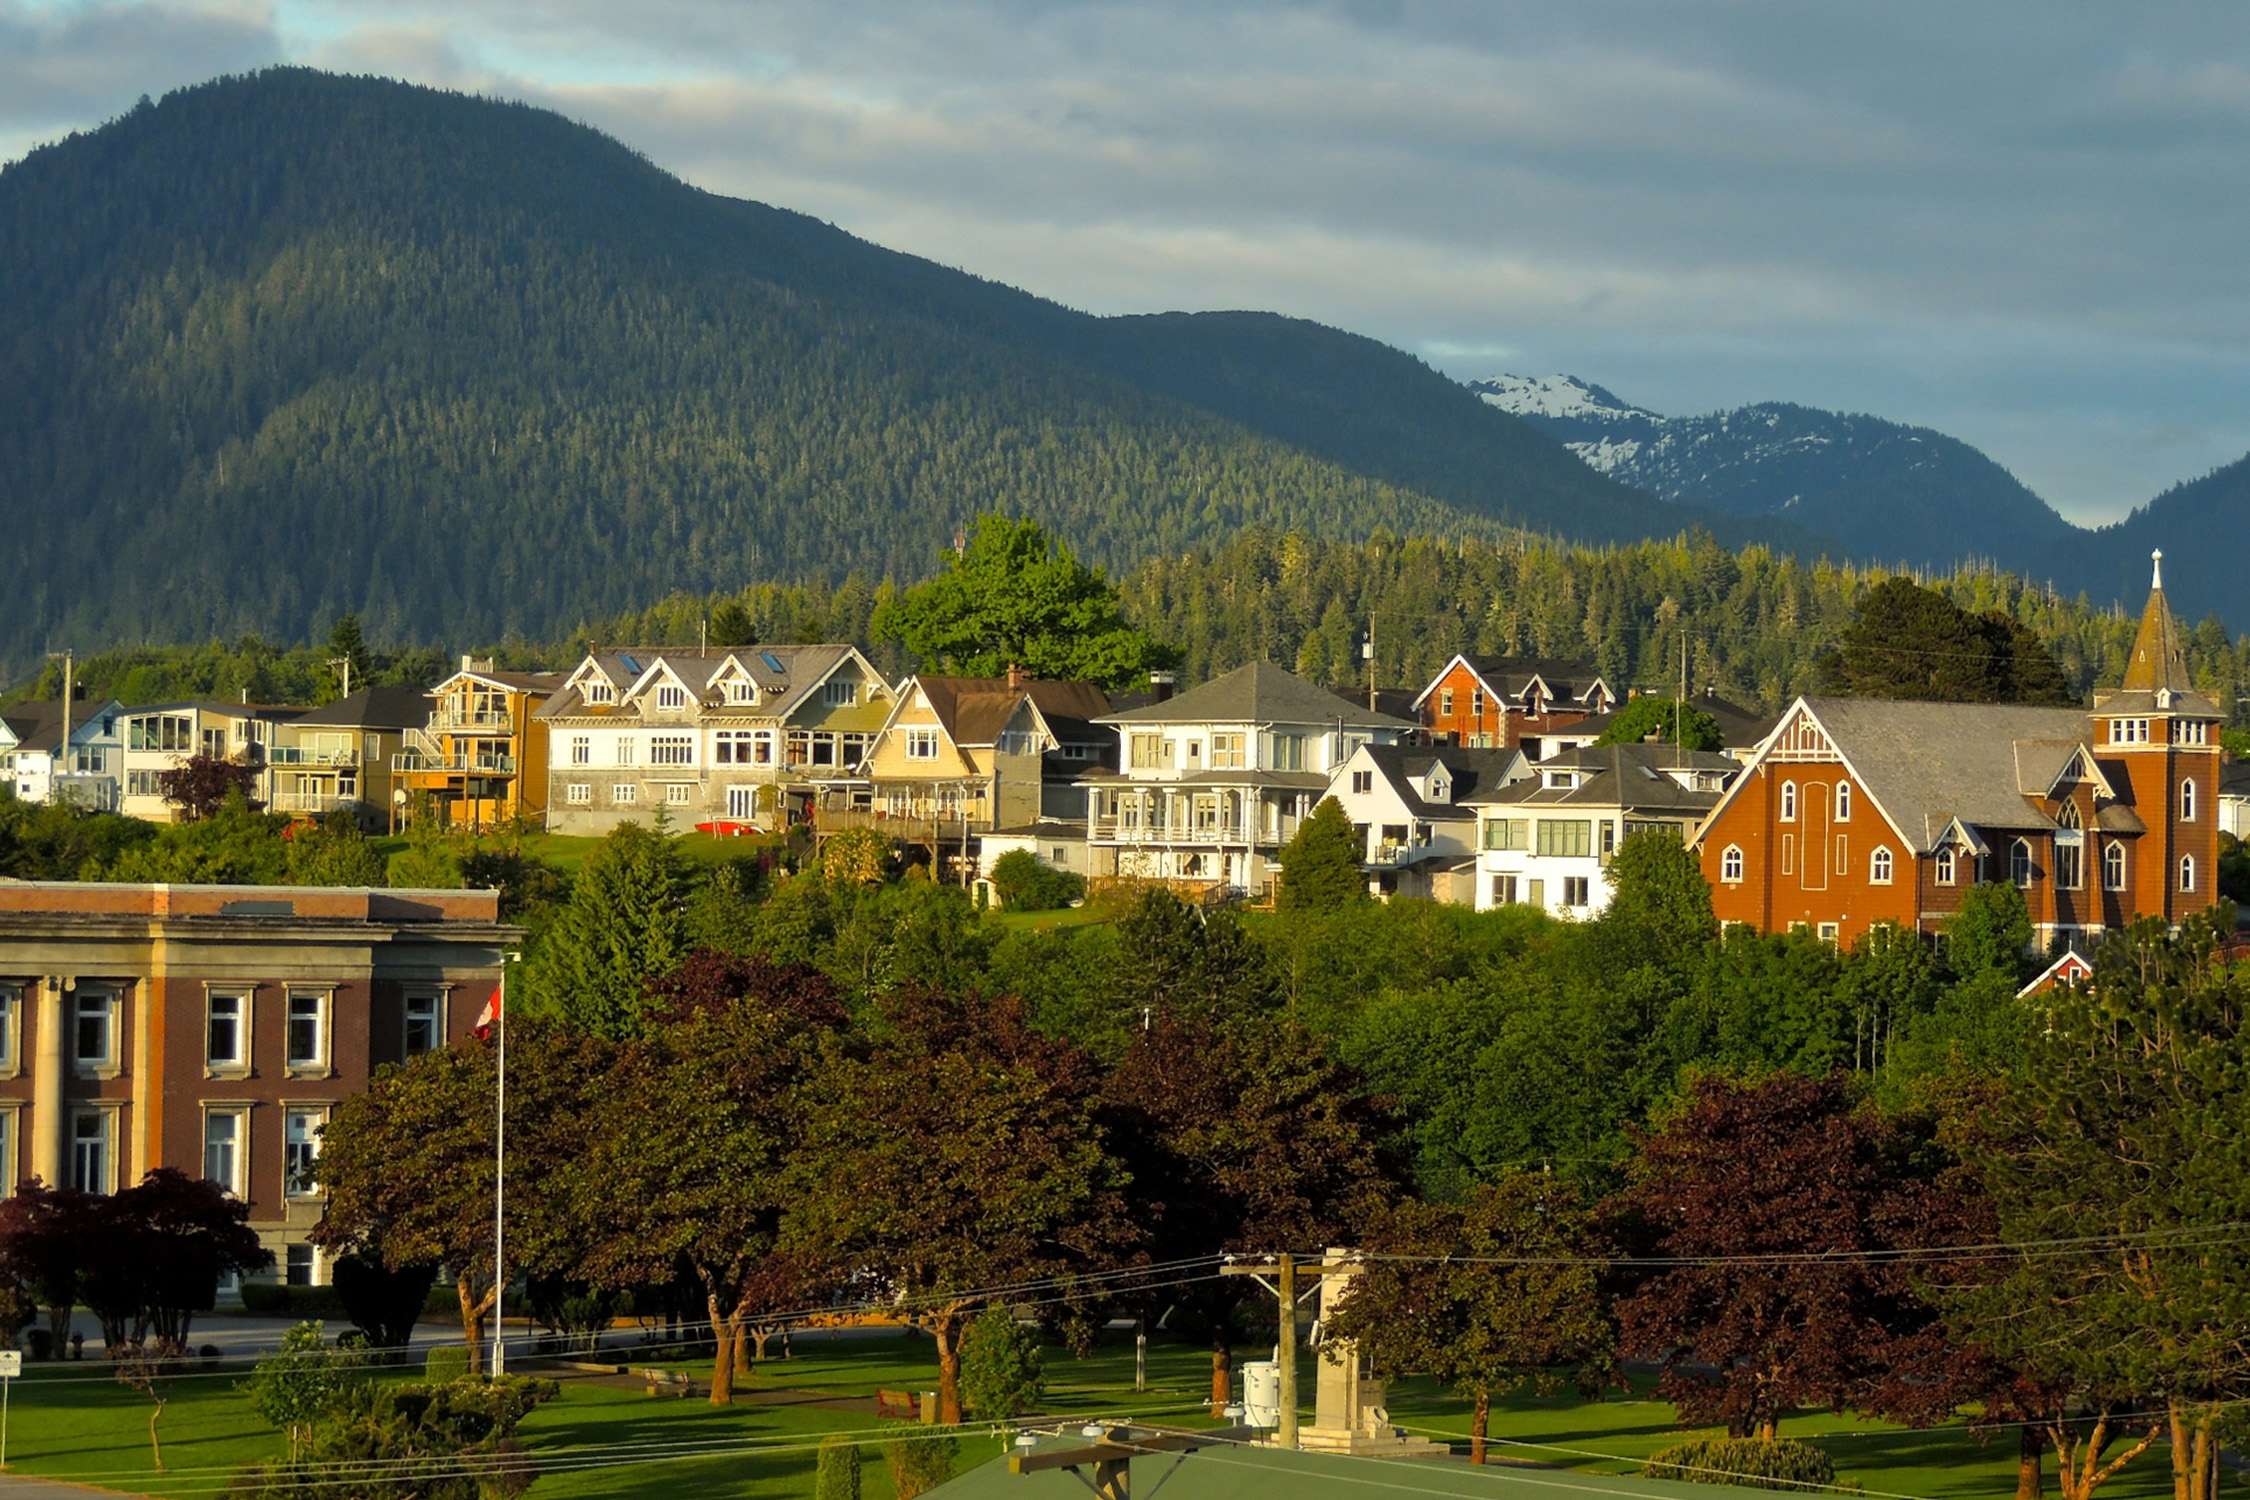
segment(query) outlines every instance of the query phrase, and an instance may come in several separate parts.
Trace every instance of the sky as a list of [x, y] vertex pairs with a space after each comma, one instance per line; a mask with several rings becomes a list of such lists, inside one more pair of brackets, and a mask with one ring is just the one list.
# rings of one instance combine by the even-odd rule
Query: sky
[[545, 104], [603, 129], [700, 187], [804, 210], [863, 236], [1096, 312], [1257, 307], [1312, 318], [1390, 341], [1455, 376], [1574, 374], [1666, 414], [1783, 399], [1931, 426], [1979, 446], [2074, 520], [2096, 524], [2250, 450], [2250, 7], [2236, 3], [1680, 0], [1035, 3], [1031, 0], [443, 0], [0, 0], [0, 161], [128, 109], [139, 96], [281, 61], [373, 73]]

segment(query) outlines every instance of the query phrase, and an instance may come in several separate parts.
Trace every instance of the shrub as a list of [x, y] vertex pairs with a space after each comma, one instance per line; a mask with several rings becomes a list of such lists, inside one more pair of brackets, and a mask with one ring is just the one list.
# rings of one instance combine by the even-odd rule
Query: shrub
[[244, 1312], [272, 1316], [290, 1316], [302, 1321], [347, 1316], [340, 1297], [334, 1286], [295, 1286], [271, 1282], [244, 1282], [239, 1289]]
[[470, 1351], [464, 1346], [440, 1345], [430, 1349], [425, 1360], [424, 1377], [429, 1384], [438, 1385], [465, 1377], [471, 1366]]
[[1003, 906], [1019, 911], [1043, 911], [1060, 909], [1083, 896], [1085, 889], [1084, 877], [1045, 864], [1028, 850], [1015, 850], [1000, 857], [994, 864], [990, 880]]
[[1043, 1359], [1034, 1333], [1022, 1327], [1007, 1309], [997, 1306], [986, 1309], [970, 1325], [962, 1337], [960, 1383], [964, 1401], [980, 1420], [997, 1421], [1035, 1411], [1044, 1396]]
[[885, 1445], [886, 1457], [893, 1479], [897, 1500], [910, 1500], [945, 1483], [952, 1477], [958, 1446], [955, 1437], [943, 1434], [912, 1433], [890, 1438]]
[[834, 1435], [823, 1440], [818, 1451], [814, 1500], [861, 1500], [861, 1454], [858, 1444], [849, 1437]]
[[1695, 1439], [1659, 1451], [1646, 1460], [1645, 1477], [1762, 1488], [1802, 1491], [1835, 1487], [1834, 1465], [1829, 1455], [1817, 1447], [1793, 1439]]

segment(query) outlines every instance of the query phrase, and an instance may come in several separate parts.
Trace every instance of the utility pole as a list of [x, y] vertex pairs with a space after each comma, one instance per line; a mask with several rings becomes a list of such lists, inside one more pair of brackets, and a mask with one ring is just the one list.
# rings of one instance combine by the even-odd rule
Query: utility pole
[[1362, 646], [1363, 659], [1366, 663], [1368, 682], [1368, 707], [1371, 713], [1377, 710], [1377, 684], [1376, 651], [1374, 629], [1371, 618]]
[[341, 697], [349, 698], [351, 691], [351, 661], [348, 656], [328, 659], [327, 664], [339, 670], [341, 679]]
[[[1331, 1261], [1324, 1255], [1316, 1265], [1300, 1268], [1295, 1254], [1284, 1252], [1270, 1258], [1222, 1265], [1220, 1274], [1250, 1276], [1277, 1295], [1280, 1312], [1276, 1357], [1278, 1381], [1278, 1423], [1274, 1445], [1294, 1451], [1299, 1444], [1296, 1350], [1297, 1306], [1302, 1297], [1318, 1289], [1324, 1276], [1335, 1274], [1349, 1275], [1354, 1268], [1346, 1259]], [[1310, 1273], [1311, 1286], [1302, 1294], [1298, 1291], [1299, 1269]]]
[[70, 648], [60, 652], [48, 652], [49, 660], [59, 658], [63, 662], [64, 670], [61, 698], [61, 736], [49, 778], [48, 800], [52, 803], [60, 800], [62, 793], [61, 777], [69, 770], [72, 703], [74, 691], [74, 656]]

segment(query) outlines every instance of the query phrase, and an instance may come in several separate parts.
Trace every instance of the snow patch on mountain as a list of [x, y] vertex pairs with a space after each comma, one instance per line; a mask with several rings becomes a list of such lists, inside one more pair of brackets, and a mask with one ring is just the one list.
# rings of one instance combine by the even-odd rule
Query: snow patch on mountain
[[1552, 418], [1583, 417], [1605, 417], [1611, 414], [1656, 415], [1624, 404], [1609, 391], [1567, 375], [1532, 377], [1504, 374], [1470, 384], [1484, 401], [1514, 415]]

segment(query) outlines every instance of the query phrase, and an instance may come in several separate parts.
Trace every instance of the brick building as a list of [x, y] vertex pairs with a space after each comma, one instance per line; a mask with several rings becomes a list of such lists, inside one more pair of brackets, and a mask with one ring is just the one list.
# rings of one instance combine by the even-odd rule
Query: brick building
[[1532, 760], [1543, 759], [1543, 737], [1610, 710], [1617, 704], [1616, 694], [1593, 666], [1585, 663], [1456, 654], [1412, 703], [1413, 713], [1433, 743], [1476, 748], [1522, 748]]
[[2093, 710], [1811, 697], [1798, 699], [1704, 822], [1696, 837], [1718, 918], [1771, 931], [1801, 926], [1848, 945], [1880, 921], [1930, 933], [1958, 907], [1962, 890], [1980, 881], [2009, 880], [2023, 890], [2041, 948], [2055, 935], [2085, 936], [2153, 914], [2173, 923], [2215, 902], [2222, 712], [2194, 686], [2158, 574], [2120, 687], [2096, 694]]
[[304, 1237], [320, 1217], [321, 1202], [308, 1174], [322, 1126], [340, 1101], [365, 1087], [374, 1068], [462, 1039], [493, 995], [505, 947], [521, 935], [498, 921], [496, 892], [0, 882], [0, 1154], [10, 1185], [33, 1178], [108, 1193], [163, 1165], [218, 1182], [250, 1205], [250, 1220], [291, 1281], [326, 1281], [326, 1268]]

